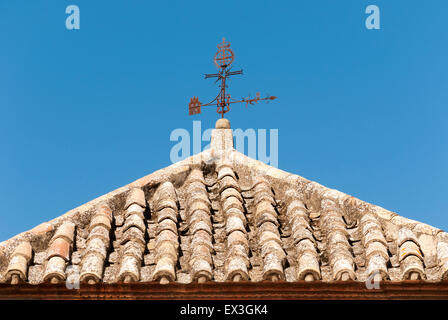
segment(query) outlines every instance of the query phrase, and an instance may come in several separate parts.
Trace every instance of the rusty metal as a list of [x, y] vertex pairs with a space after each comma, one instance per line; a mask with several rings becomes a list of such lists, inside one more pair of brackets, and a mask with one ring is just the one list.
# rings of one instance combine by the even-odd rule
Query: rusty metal
[[290, 299], [317, 300], [349, 299], [354, 300], [376, 300], [411, 299], [415, 300], [430, 299], [448, 299], [448, 281], [434, 282], [429, 282], [421, 280], [408, 280], [404, 281], [382, 281], [380, 289], [367, 289], [363, 281], [336, 281], [332, 282], [316, 281], [308, 282], [304, 281], [290, 282], [282, 281], [272, 282], [268, 281], [254, 282], [249, 281], [229, 282], [221, 282], [211, 281], [203, 283], [197, 283], [183, 284], [175, 282], [164, 284], [157, 282], [113, 283], [99, 283], [92, 285], [81, 285], [79, 290], [67, 289], [65, 283], [55, 284], [41, 284], [35, 285], [27, 284], [12, 285], [0, 284], [0, 299], [49, 299], [54, 300], [61, 299], [65, 300], [76, 299], [148, 299], [163, 300], [192, 299], [199, 300], [203, 299], [226, 300], [286, 300]]
[[192, 115], [201, 113], [201, 103], [198, 99], [198, 97], [194, 97], [190, 99], [189, 108], [189, 115]]
[[218, 73], [212, 74], [205, 74], [205, 79], [212, 78], [217, 78], [216, 82], [221, 81], [220, 86], [220, 91], [214, 100], [208, 103], [204, 104], [199, 101], [198, 97], [194, 97], [190, 99], [189, 108], [189, 115], [201, 114], [202, 107], [211, 106], [216, 106], [216, 111], [224, 119], [224, 114], [230, 111], [230, 105], [236, 103], [246, 103], [246, 106], [256, 104], [260, 101], [264, 101], [268, 102], [277, 98], [274, 96], [268, 96], [261, 98], [258, 92], [254, 98], [249, 97], [238, 100], [232, 99], [230, 94], [226, 93], [227, 84], [226, 83], [227, 78], [231, 76], [243, 74], [243, 70], [231, 71], [232, 67], [231, 66], [234, 60], [235, 56], [233, 51], [230, 47], [230, 43], [223, 38], [222, 42], [218, 46], [218, 50], [214, 57], [214, 63], [218, 69]]

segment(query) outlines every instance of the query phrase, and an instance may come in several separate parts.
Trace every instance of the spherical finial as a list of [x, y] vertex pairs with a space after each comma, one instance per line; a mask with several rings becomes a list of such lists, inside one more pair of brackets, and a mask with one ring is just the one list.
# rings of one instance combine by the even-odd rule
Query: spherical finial
[[228, 119], [220, 118], [222, 119], [218, 119], [215, 126], [216, 129], [230, 129], [230, 123]]

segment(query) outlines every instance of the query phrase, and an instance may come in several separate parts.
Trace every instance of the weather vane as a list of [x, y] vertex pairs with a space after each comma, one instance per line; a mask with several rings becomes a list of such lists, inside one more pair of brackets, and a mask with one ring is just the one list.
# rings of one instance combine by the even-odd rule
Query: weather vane
[[218, 50], [215, 55], [214, 62], [219, 72], [215, 74], [205, 74], [205, 79], [210, 78], [219, 78], [215, 81], [217, 82], [221, 80], [220, 86], [220, 91], [216, 98], [206, 104], [202, 104], [197, 97], [191, 98], [189, 105], [189, 115], [192, 115], [201, 113], [201, 107], [210, 106], [217, 106], [216, 112], [224, 118], [224, 114], [230, 111], [230, 104], [239, 103], [246, 103], [246, 107], [250, 104], [252, 105], [266, 99], [267, 101], [276, 99], [276, 96], [268, 96], [264, 98], [260, 98], [260, 93], [257, 92], [254, 98], [249, 97], [238, 100], [232, 99], [230, 95], [226, 93], [226, 79], [233, 75], [243, 74], [243, 70], [231, 71], [232, 67], [231, 66], [234, 60], [234, 53], [230, 47], [230, 43], [225, 41], [224, 37], [222, 41], [218, 46]]

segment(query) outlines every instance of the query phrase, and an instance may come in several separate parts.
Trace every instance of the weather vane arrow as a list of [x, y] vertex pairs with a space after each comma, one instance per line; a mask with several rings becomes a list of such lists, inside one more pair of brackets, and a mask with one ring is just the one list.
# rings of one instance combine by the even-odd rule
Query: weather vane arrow
[[230, 43], [225, 41], [224, 37], [222, 41], [218, 46], [218, 50], [215, 55], [214, 62], [219, 72], [215, 74], [205, 74], [205, 79], [210, 78], [217, 78], [216, 82], [221, 81], [220, 86], [220, 91], [216, 98], [209, 103], [203, 104], [200, 102], [198, 97], [191, 98], [189, 104], [189, 115], [193, 115], [201, 113], [201, 108], [208, 106], [217, 106], [216, 112], [224, 118], [224, 114], [230, 111], [230, 105], [236, 103], [246, 103], [246, 108], [249, 104], [252, 105], [263, 100], [267, 101], [276, 99], [278, 97], [272, 96], [268, 96], [264, 98], [261, 98], [258, 92], [254, 98], [249, 97], [238, 100], [231, 99], [231, 95], [226, 93], [226, 87], [227, 89], [226, 81], [228, 77], [235, 75], [243, 74], [243, 70], [231, 71], [231, 66], [235, 58], [233, 51], [230, 47]]

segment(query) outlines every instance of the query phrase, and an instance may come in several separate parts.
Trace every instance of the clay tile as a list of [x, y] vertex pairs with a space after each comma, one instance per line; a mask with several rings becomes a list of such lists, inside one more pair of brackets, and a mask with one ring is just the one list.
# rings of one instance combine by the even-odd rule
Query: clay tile
[[259, 243], [262, 245], [270, 241], [274, 241], [279, 243], [281, 245], [282, 243], [279, 236], [276, 233], [268, 231], [263, 231], [265, 232], [262, 232], [259, 238]]
[[25, 242], [21, 242], [16, 248], [13, 253], [13, 256], [17, 256], [18, 255], [23, 256], [28, 262], [31, 258], [32, 254], [32, 249], [31, 244], [27, 241], [23, 241]]
[[129, 217], [131, 215], [136, 215], [144, 219], [144, 210], [146, 210], [137, 204], [131, 204], [126, 210], [125, 214], [125, 218]]
[[6, 280], [8, 281], [12, 279], [14, 275], [16, 275], [22, 280], [26, 280], [27, 270], [28, 263], [24, 257], [20, 255], [17, 255], [12, 257], [9, 263], [6, 276]]
[[75, 224], [69, 221], [67, 221], [62, 224], [57, 230], [52, 240], [53, 241], [60, 238], [63, 238], [67, 240], [69, 244], [73, 242], [75, 226]]
[[[211, 204], [209, 200], [201, 197], [202, 198], [194, 197], [193, 199], [193, 197], [189, 199], [186, 207], [187, 207], [188, 216], [190, 216], [194, 213], [194, 209], [193, 211], [192, 208], [195, 204], [195, 203], [200, 202], [204, 204], [206, 206], [201, 209], [208, 212], [210, 207], [211, 209]], [[205, 209], [206, 208], [208, 209]]]
[[103, 203], [98, 206], [96, 211], [96, 215], [102, 215], [106, 217], [112, 222], [112, 211], [110, 207], [106, 204]]
[[257, 193], [257, 191], [261, 191], [265, 189], [271, 190], [269, 189], [271, 189], [269, 181], [264, 177], [257, 177], [253, 184], [252, 189], [254, 189]]
[[448, 263], [448, 242], [442, 241], [439, 240], [437, 244], [437, 253], [439, 260], [447, 260]]
[[135, 258], [136, 257], [129, 255], [125, 255], [122, 260], [118, 277], [119, 281], [130, 282], [135, 282], [139, 280], [140, 276], [140, 260]]
[[304, 227], [308, 227], [309, 225], [309, 219], [307, 215], [305, 213], [301, 212], [299, 213], [301, 214], [290, 215], [289, 218], [289, 222], [292, 227], [294, 229], [301, 226]]
[[193, 248], [199, 246], [205, 246], [209, 248], [211, 250], [213, 249], [212, 240], [212, 238], [210, 234], [205, 231], [201, 230], [200, 230], [195, 233], [193, 238], [191, 242], [191, 247]]
[[160, 259], [159, 259], [156, 266], [153, 277], [154, 280], [158, 280], [163, 277], [165, 277], [169, 279], [169, 281], [175, 281], [175, 273], [173, 261], [168, 257], [164, 257]]
[[218, 172], [227, 167], [233, 170], [232, 168], [232, 164], [228, 161], [223, 161], [221, 162], [217, 165], [216, 170]]
[[226, 233], [229, 234], [235, 231], [238, 231], [245, 232], [245, 229], [243, 221], [237, 217], [235, 216], [231, 216], [227, 218], [226, 225]]
[[386, 261], [389, 259], [385, 258], [382, 254], [375, 254], [369, 258], [369, 261], [366, 273], [369, 277], [375, 272], [379, 272], [381, 275], [382, 279], [387, 279], [388, 275], [387, 272], [387, 268]]
[[177, 222], [177, 212], [173, 209], [169, 207], [166, 207], [158, 212], [157, 217], [157, 222], [159, 223], [166, 219], [169, 219], [173, 221], [173, 222]]
[[102, 226], [106, 228], [108, 230], [110, 230], [111, 226], [111, 224], [110, 219], [103, 215], [97, 215], [91, 220], [89, 228], [90, 231], [94, 228], [98, 226]]
[[373, 242], [367, 246], [365, 253], [366, 258], [368, 259], [373, 256], [376, 255], [380, 255], [387, 261], [389, 258], [386, 246], [382, 243], [378, 242]]
[[273, 254], [277, 256], [278, 257], [284, 257], [285, 254], [283, 249], [279, 243], [277, 242], [279, 241], [272, 240], [270, 242], [269, 240], [266, 244], [262, 246], [261, 251], [261, 255], [263, 258], [267, 256], [269, 254]]
[[156, 259], [161, 259], [164, 257], [168, 257], [174, 262], [176, 261], [178, 256], [177, 253], [177, 249], [172, 243], [168, 241], [165, 241], [160, 243], [156, 249]]
[[397, 245], [400, 246], [406, 241], [411, 241], [415, 242], [415, 244], [419, 245], [419, 243], [415, 235], [409, 228], [404, 227], [399, 230], [398, 235], [397, 241]]
[[103, 259], [94, 253], [87, 253], [83, 258], [83, 260], [80, 277], [80, 282], [86, 282], [91, 283], [92, 280], [95, 284], [96, 283], [100, 282], [102, 277], [104, 264]]
[[205, 185], [203, 182], [199, 181], [190, 181], [192, 182], [188, 182], [187, 188], [187, 192], [190, 193], [199, 193], [201, 192], [207, 194], [206, 192]]
[[136, 242], [134, 241], [138, 241], [144, 244], [145, 243], [144, 238], [144, 232], [139, 229], [140, 228], [135, 227], [131, 227], [124, 231], [120, 242], [122, 244], [123, 244], [129, 241]]
[[190, 173], [188, 177], [188, 180], [190, 183], [194, 181], [200, 182], [204, 184], [205, 184], [205, 182], [202, 171], [199, 169], [193, 169]]
[[177, 199], [175, 189], [172, 183], [170, 182], [165, 182], [161, 184], [157, 190], [158, 193], [160, 198]]
[[156, 211], [159, 211], [165, 208], [172, 208], [173, 210], [177, 210], [177, 205], [174, 199], [170, 198], [164, 198], [166, 199], [161, 198], [157, 203], [157, 207]]
[[271, 203], [267, 202], [260, 202], [256, 207], [256, 209], [255, 216], [259, 217], [258, 216], [263, 213], [270, 213], [275, 216], [277, 216], [276, 212], [274, 208]]
[[376, 229], [381, 230], [379, 225], [378, 224], [378, 223], [371, 221], [368, 222], [362, 225], [362, 234], [365, 235], [371, 231], [372, 229]]
[[370, 223], [374, 223], [378, 224], [378, 220], [371, 214], [364, 214], [360, 219], [360, 224], [362, 225]]
[[240, 192], [241, 191], [239, 186], [236, 180], [229, 176], [225, 176], [219, 183], [220, 187], [219, 193], [221, 194], [225, 189], [229, 188], [233, 188]]
[[304, 254], [299, 258], [298, 269], [297, 274], [298, 280], [304, 280], [309, 273], [313, 276], [313, 280], [318, 280], [321, 278], [320, 274], [320, 270], [319, 263], [315, 256], [311, 254]]
[[197, 220], [194, 224], [191, 224], [190, 228], [191, 234], [193, 234], [200, 230], [203, 230], [210, 234], [212, 234], [211, 223], [209, 222]]
[[136, 259], [140, 261], [142, 258], [142, 253], [144, 252], [145, 248], [144, 243], [143, 243], [136, 241], [129, 241], [124, 244], [122, 248], [122, 252], [124, 256], [132, 256]]
[[248, 248], [245, 246], [241, 244], [234, 244], [227, 252], [227, 259], [231, 260], [232, 258], [237, 257], [241, 257], [243, 260], [244, 258], [245, 263], [249, 266], [248, 252]]
[[229, 208], [225, 213], [225, 215], [227, 218], [231, 216], [235, 216], [239, 218], [246, 225], [247, 222], [246, 217], [242, 210], [241, 210], [238, 208]]
[[157, 234], [165, 230], [168, 230], [175, 234], [177, 234], [177, 224], [173, 221], [170, 219], [166, 219], [162, 221], [158, 224], [157, 229]]
[[163, 230], [157, 235], [156, 242], [159, 243], [163, 241], [170, 241], [174, 243], [177, 243], [178, 239], [178, 235], [170, 230]]
[[263, 280], [270, 280], [274, 278], [278, 280], [284, 280], [285, 278], [281, 261], [276, 255], [272, 254], [270, 255], [269, 255], [265, 258], [265, 262], [263, 266]]
[[412, 241], [406, 241], [400, 246], [399, 257], [399, 261], [401, 261], [411, 255], [418, 257], [419, 259], [423, 261], [423, 258], [420, 249], [416, 243]]
[[255, 193], [253, 203], [254, 205], [258, 205], [261, 202], [267, 202], [273, 205], [277, 204], [276, 203], [274, 198], [272, 194], [272, 192], [268, 192], [264, 191], [265, 192], [259, 192]]
[[223, 207], [223, 211], [226, 213], [229, 210], [233, 208], [243, 211], [244, 210], [243, 207], [242, 203], [237, 199], [239, 198], [231, 197], [225, 200], [222, 207]]
[[306, 212], [306, 210], [305, 206], [302, 201], [298, 200], [294, 200], [289, 204], [287, 209], [285, 210], [289, 213], [287, 214], [292, 214], [298, 211], [301, 212]]
[[88, 236], [89, 241], [91, 239], [97, 238], [101, 239], [105, 242], [109, 242], [110, 236], [110, 231], [103, 226], [101, 225], [95, 226], [97, 227], [92, 228]]
[[64, 238], [56, 238], [52, 243], [49, 250], [47, 254], [47, 259], [51, 259], [52, 257], [57, 256], [62, 258], [67, 261], [69, 260], [70, 247], [70, 243]]
[[329, 199], [322, 199], [321, 202], [321, 207], [323, 212], [331, 212], [337, 210], [338, 208], [336, 204], [333, 200]]
[[295, 243], [296, 243], [304, 239], [308, 239], [313, 242], [314, 242], [314, 239], [312, 234], [307, 228], [301, 227], [302, 228], [298, 228], [293, 231], [293, 238]]
[[92, 238], [94, 239], [90, 239], [87, 246], [87, 252], [99, 254], [104, 260], [106, 258], [107, 252], [108, 247], [107, 246], [101, 239], [97, 238]]
[[339, 198], [342, 197], [343, 197], [343, 193], [337, 190], [333, 189], [328, 189], [323, 192], [322, 197], [323, 198], [330, 200], [336, 203], [337, 203]]
[[[8, 266], [7, 273], [6, 277], [8, 281], [14, 277], [12, 276], [18, 276], [22, 281], [26, 281], [27, 269], [28, 265], [31, 258], [32, 252], [32, 248], [29, 242], [21, 242], [16, 248], [13, 253]], [[17, 283], [17, 280], [14, 280], [10, 283]]]
[[266, 231], [273, 232], [279, 235], [280, 236], [278, 229], [276, 225], [270, 222], [266, 222], [260, 226], [258, 230], [260, 233]]
[[123, 209], [126, 209], [133, 204], [136, 204], [145, 209], [146, 205], [145, 195], [143, 190], [139, 188], [131, 188], [129, 192], [126, 201], [125, 208]]
[[402, 278], [404, 280], [412, 280], [425, 279], [426, 277], [424, 271], [423, 265], [421, 260], [418, 256], [410, 255], [412, 256], [408, 256], [405, 260], [401, 262]]
[[56, 256], [52, 256], [54, 257], [50, 258], [46, 266], [44, 281], [49, 281], [55, 278], [59, 281], [63, 281], [66, 277], [65, 271], [66, 267], [66, 262], [63, 257]]
[[189, 206], [196, 201], [201, 201], [206, 203], [210, 206], [210, 202], [207, 191], [204, 189], [194, 189], [196, 190], [188, 191], [187, 190], [188, 198], [186, 199], [187, 201], [187, 206]]
[[248, 241], [245, 234], [241, 231], [236, 231], [229, 234], [227, 240], [228, 238], [228, 244], [230, 245], [237, 244], [241, 244], [247, 246], [248, 246]]
[[268, 212], [266, 212], [259, 215], [257, 215], [257, 221], [256, 226], [259, 227], [263, 224], [267, 222], [270, 222], [276, 225], [277, 226], [279, 226], [279, 222], [278, 222], [276, 213]]
[[348, 275], [349, 279], [353, 280], [357, 277], [356, 276], [353, 270], [353, 264], [351, 260], [341, 258], [341, 259], [336, 260], [333, 265], [333, 274], [334, 280], [341, 280], [344, 273]]
[[212, 262], [210, 251], [210, 249], [208, 246], [201, 245], [193, 247], [191, 258], [190, 260], [199, 259], [197, 258], [205, 260], [209, 263], [211, 264]]
[[204, 277], [208, 280], [211, 280], [212, 276], [212, 271], [210, 263], [208, 263], [208, 261], [201, 259], [195, 259], [190, 262], [190, 264], [194, 274], [193, 275], [193, 281], [199, 281], [200, 277]]
[[122, 230], [124, 232], [128, 229], [132, 227], [136, 227], [142, 231], [144, 233], [146, 229], [143, 219], [141, 219], [141, 217], [137, 215], [131, 215], [126, 218], [125, 223]]
[[328, 230], [334, 230], [338, 229], [345, 230], [345, 224], [341, 216], [334, 214], [329, 214], [327, 215], [321, 216], [321, 223], [324, 228]]
[[[196, 186], [190, 185], [190, 188], [187, 188], [187, 191], [190, 196], [195, 199], [203, 199], [208, 200], [208, 195], [207, 191], [203, 185], [202, 188], [200, 188]], [[188, 198], [187, 200], [189, 200]]]
[[317, 255], [315, 247], [315, 245], [310, 239], [304, 238], [296, 244], [296, 248], [297, 252], [301, 255], [309, 253], [315, 256]]
[[234, 172], [231, 168], [227, 167], [223, 167], [223, 168], [219, 170], [218, 175], [218, 180], [220, 180], [224, 178], [225, 176], [229, 176], [236, 180], [236, 177]]
[[195, 211], [200, 210], [205, 212], [209, 212], [210, 207], [209, 207], [208, 203], [206, 203], [202, 201], [194, 201], [189, 208], [190, 216], [192, 213], [193, 215]]
[[45, 234], [54, 230], [53, 226], [49, 223], [47, 222], [45, 222], [37, 226], [31, 230], [31, 233], [37, 236]]
[[242, 258], [236, 257], [233, 259], [228, 263], [226, 262], [228, 272], [226, 276], [227, 280], [231, 280], [235, 281], [236, 277], [237, 278], [241, 280], [248, 280], [249, 278], [245, 261]]
[[201, 210], [197, 210], [189, 216], [189, 224], [192, 225], [199, 221], [203, 221], [210, 225], [211, 226], [210, 216], [208, 212]]
[[363, 242], [366, 247], [372, 242], [379, 242], [385, 244], [383, 245], [387, 245], [387, 243], [381, 230], [379, 229], [373, 228], [369, 230], [369, 231], [365, 236], [364, 234]]
[[243, 202], [242, 195], [241, 197], [240, 191], [239, 193], [236, 189], [230, 188], [226, 188], [228, 189], [223, 190], [221, 194], [221, 199], [224, 200], [230, 197], [236, 197], [239, 201]]
[[350, 247], [348, 246], [336, 246], [338, 247], [333, 247], [328, 249], [329, 260], [333, 263], [336, 261], [341, 260], [345, 260], [352, 261], [353, 259]]

